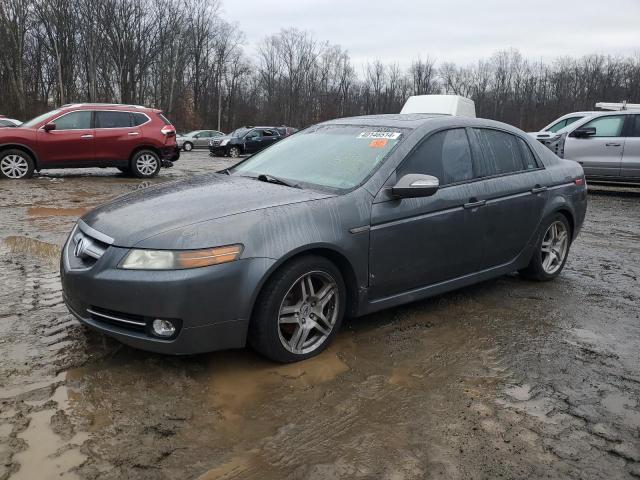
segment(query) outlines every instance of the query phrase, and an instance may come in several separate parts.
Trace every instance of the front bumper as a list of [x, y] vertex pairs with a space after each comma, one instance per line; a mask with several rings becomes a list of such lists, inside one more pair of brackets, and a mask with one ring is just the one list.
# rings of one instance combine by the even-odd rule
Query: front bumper
[[[193, 354], [223, 349], [244, 347], [253, 303], [262, 278], [274, 261], [268, 259], [243, 259], [222, 265], [186, 270], [162, 271], [144, 271], [126, 270], [115, 268], [129, 250], [109, 245], [101, 258], [88, 267], [69, 260], [74, 248], [73, 242], [68, 241], [63, 250], [61, 261], [61, 277], [64, 300], [70, 311], [84, 324], [135, 348], [168, 354]], [[150, 324], [157, 318], [173, 321], [177, 328], [174, 338], [165, 339], [154, 336]]]
[[228, 146], [224, 145], [226, 146], [209, 146], [209, 152], [215, 156], [223, 156], [227, 155], [228, 151]]

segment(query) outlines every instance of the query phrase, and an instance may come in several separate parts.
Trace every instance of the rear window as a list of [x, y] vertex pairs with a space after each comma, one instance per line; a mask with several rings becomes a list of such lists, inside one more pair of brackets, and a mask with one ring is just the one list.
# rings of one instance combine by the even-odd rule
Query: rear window
[[522, 157], [523, 153], [518, 141], [518, 137], [502, 131], [487, 129], [474, 129], [475, 134], [482, 151], [482, 156], [480, 166], [480, 176], [491, 176], [511, 173], [525, 170], [525, 164]]
[[139, 126], [145, 123], [149, 120], [147, 116], [141, 113], [132, 113], [133, 123], [134, 126]]
[[159, 113], [158, 116], [164, 123], [166, 125], [172, 125], [172, 124], [163, 114]]
[[96, 128], [126, 128], [132, 126], [132, 119], [129, 112], [119, 111], [96, 111]]

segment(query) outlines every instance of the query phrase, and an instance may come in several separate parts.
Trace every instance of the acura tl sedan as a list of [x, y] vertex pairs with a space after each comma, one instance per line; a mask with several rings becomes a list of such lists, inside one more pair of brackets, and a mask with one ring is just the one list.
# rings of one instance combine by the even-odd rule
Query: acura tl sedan
[[339, 329], [344, 317], [362, 315], [438, 294], [515, 271], [532, 280], [551, 280], [563, 270], [571, 244], [584, 222], [588, 191], [580, 164], [562, 159], [517, 128], [489, 120], [441, 115], [403, 114], [356, 117], [329, 121], [304, 130], [221, 172], [155, 187], [124, 196], [83, 216], [72, 231], [62, 251], [61, 270], [64, 298], [70, 310], [82, 323], [135, 347], [170, 354], [190, 354], [249, 345], [274, 361], [291, 362], [314, 356], [326, 348]]

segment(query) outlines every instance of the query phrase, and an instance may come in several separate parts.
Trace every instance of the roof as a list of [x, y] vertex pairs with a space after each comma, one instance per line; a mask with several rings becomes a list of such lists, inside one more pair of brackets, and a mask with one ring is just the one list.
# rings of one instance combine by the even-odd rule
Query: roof
[[379, 114], [372, 115], [349, 117], [332, 120], [322, 123], [325, 124], [346, 124], [344, 125], [354, 124], [372, 126], [378, 126], [404, 128], [414, 129], [424, 124], [433, 119], [439, 119], [445, 117], [451, 117], [450, 115], [442, 114]]
[[97, 108], [108, 108], [116, 110], [128, 110], [137, 109], [143, 111], [153, 111], [160, 112], [160, 110], [153, 108], [143, 106], [139, 105], [121, 104], [109, 103], [75, 103], [71, 104], [66, 104], [59, 108], [65, 109], [78, 108], [78, 109]]

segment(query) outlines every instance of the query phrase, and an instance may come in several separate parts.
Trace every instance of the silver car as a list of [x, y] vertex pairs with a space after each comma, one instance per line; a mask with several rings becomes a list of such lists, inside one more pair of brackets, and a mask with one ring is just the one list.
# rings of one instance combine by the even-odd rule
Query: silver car
[[179, 147], [185, 151], [190, 151], [194, 148], [208, 148], [210, 138], [222, 136], [224, 135], [224, 133], [216, 130], [198, 130], [177, 136], [177, 143]]
[[626, 182], [640, 182], [640, 110], [623, 110], [619, 111], [607, 111], [595, 113], [574, 122], [570, 125], [558, 131], [556, 138], [539, 140], [562, 158], [573, 160], [581, 164], [588, 179], [605, 181]]

